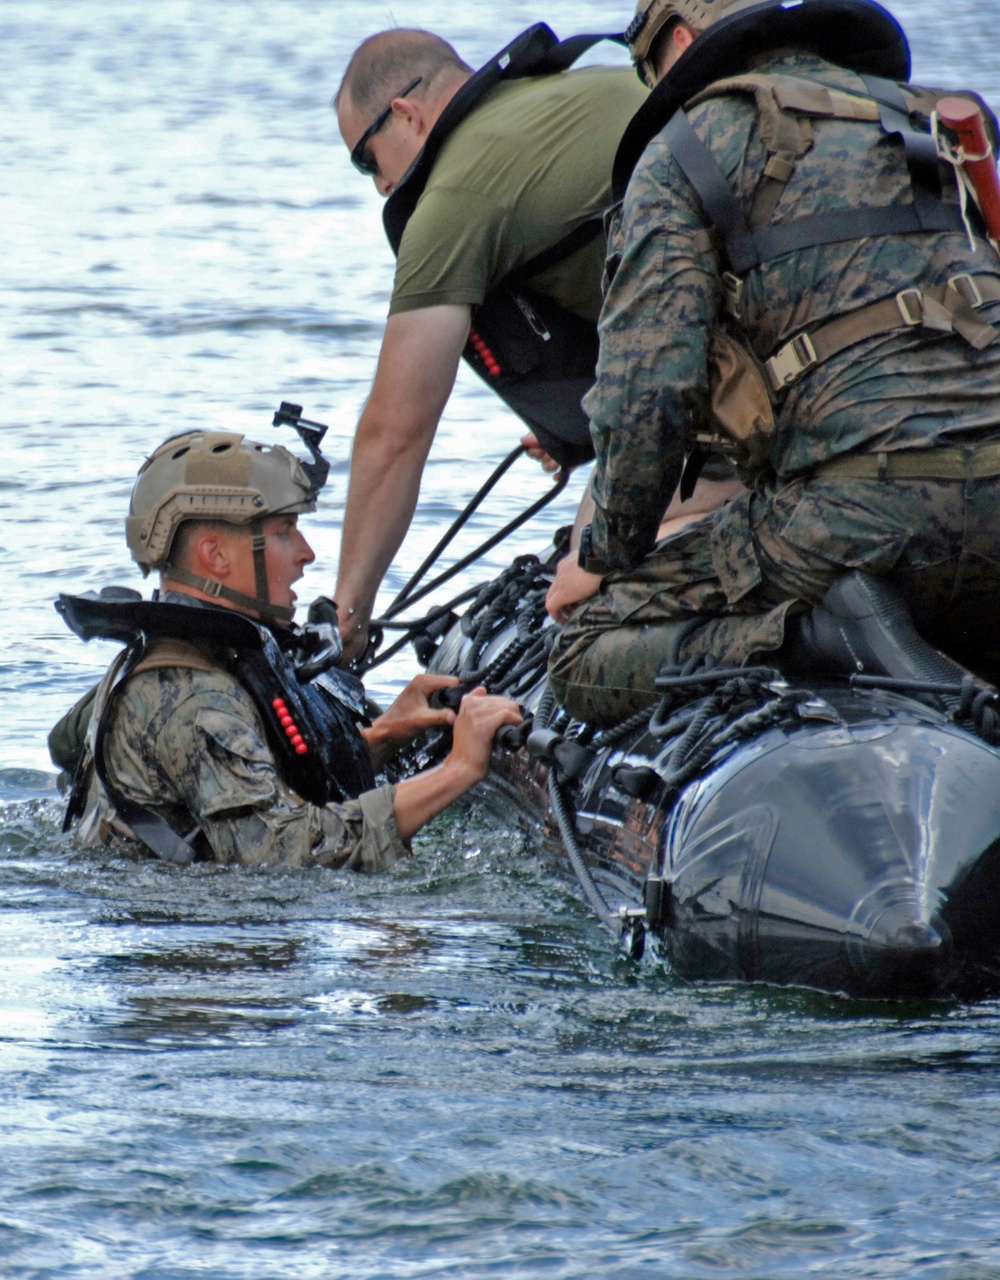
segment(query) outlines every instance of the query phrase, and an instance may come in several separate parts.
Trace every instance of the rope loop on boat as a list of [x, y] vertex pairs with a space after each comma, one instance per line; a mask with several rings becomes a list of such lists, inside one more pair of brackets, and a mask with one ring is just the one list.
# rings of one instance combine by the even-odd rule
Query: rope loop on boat
[[913, 695], [927, 700], [943, 709], [954, 723], [982, 738], [988, 745], [1000, 747], [1000, 694], [993, 686], [981, 684], [972, 674], [968, 674], [958, 683], [893, 678], [879, 675], [859, 675], [851, 677], [851, 684], [863, 688], [876, 688]]

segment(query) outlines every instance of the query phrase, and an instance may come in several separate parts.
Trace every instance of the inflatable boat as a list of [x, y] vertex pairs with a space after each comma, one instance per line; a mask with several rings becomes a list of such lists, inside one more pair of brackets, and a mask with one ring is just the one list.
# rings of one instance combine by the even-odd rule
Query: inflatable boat
[[483, 793], [487, 804], [508, 821], [513, 811], [559, 864], [576, 876], [589, 903], [635, 958], [650, 938], [682, 979], [794, 985], [871, 998], [973, 998], [1000, 991], [1000, 753], [995, 691], [969, 675], [953, 682], [878, 674], [796, 679], [770, 667], [673, 669], [660, 672], [660, 703], [610, 731], [595, 731], [569, 718], [552, 700], [544, 676], [552, 628], [543, 605], [554, 565], [525, 556], [477, 592], [461, 617], [436, 611], [417, 649], [430, 668], [517, 698], [527, 714], [525, 727], [505, 730]]

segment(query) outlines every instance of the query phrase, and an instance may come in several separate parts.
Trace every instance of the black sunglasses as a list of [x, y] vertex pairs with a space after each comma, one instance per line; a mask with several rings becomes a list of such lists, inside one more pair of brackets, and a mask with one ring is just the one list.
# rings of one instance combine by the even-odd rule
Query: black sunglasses
[[[392, 101], [371, 122], [352, 149], [350, 155], [351, 162], [358, 171], [370, 177], [378, 174], [378, 164], [366, 151], [368, 142], [382, 127], [392, 113]], [[422, 77], [418, 76], [393, 99], [404, 98], [422, 82]]]

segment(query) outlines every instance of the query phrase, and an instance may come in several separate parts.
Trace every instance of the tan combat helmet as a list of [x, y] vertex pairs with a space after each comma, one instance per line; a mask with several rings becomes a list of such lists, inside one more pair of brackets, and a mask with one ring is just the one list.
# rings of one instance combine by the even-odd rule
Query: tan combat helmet
[[[270, 603], [264, 556], [263, 521], [267, 516], [315, 511], [318, 485], [314, 485], [297, 457], [282, 446], [257, 443], [237, 433], [195, 430], [168, 438], [142, 465], [133, 490], [126, 525], [126, 540], [133, 558], [147, 575], [150, 570], [170, 571], [170, 577], [279, 621], [290, 622], [294, 611]], [[201, 579], [170, 563], [169, 556], [179, 525], [189, 520], [216, 520], [251, 527], [257, 594], [254, 598], [209, 579]]]
[[699, 33], [727, 12], [759, 2], [758, 0], [709, 0], [638, 0], [634, 19], [626, 30], [625, 35], [634, 63], [642, 79], [651, 87], [657, 82], [656, 70], [649, 58], [651, 48], [657, 36], [672, 19], [677, 19]]
[[909, 77], [909, 51], [905, 35], [892, 15], [874, 0], [638, 0], [634, 18], [624, 34], [639, 75], [651, 88], [656, 82], [656, 69], [649, 55], [656, 37], [672, 19], [679, 19], [700, 35], [711, 27], [720, 27], [709, 42], [699, 42], [699, 57], [713, 64], [713, 76], [731, 74], [748, 55], [782, 43], [785, 39], [848, 67], [901, 80]]

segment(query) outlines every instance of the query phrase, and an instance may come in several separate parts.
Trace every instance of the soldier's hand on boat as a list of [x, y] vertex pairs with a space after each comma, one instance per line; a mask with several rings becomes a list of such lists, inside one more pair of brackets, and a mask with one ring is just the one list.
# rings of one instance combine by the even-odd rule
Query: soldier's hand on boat
[[467, 773], [470, 785], [486, 776], [489, 769], [491, 749], [494, 736], [503, 725], [519, 725], [522, 721], [521, 711], [514, 701], [505, 697], [487, 694], [484, 688], [480, 687], [470, 691], [463, 699], [453, 727], [453, 743], [451, 752], [446, 763]]
[[370, 619], [370, 609], [363, 609], [359, 606], [337, 606], [339, 617], [339, 627], [343, 646], [340, 661], [340, 665], [346, 668], [355, 660], [363, 656], [368, 644], [368, 626]]
[[461, 683], [456, 677], [423, 673], [412, 680], [387, 710], [362, 732], [368, 743], [377, 769], [395, 750], [407, 744], [422, 731], [444, 725], [454, 725], [457, 715], [456, 710], [435, 698], [435, 694], [461, 688]]
[[542, 448], [537, 438], [533, 433], [529, 432], [522, 437], [520, 442], [526, 449], [528, 457], [540, 463], [544, 471], [551, 473], [558, 473], [560, 469], [560, 464]]

